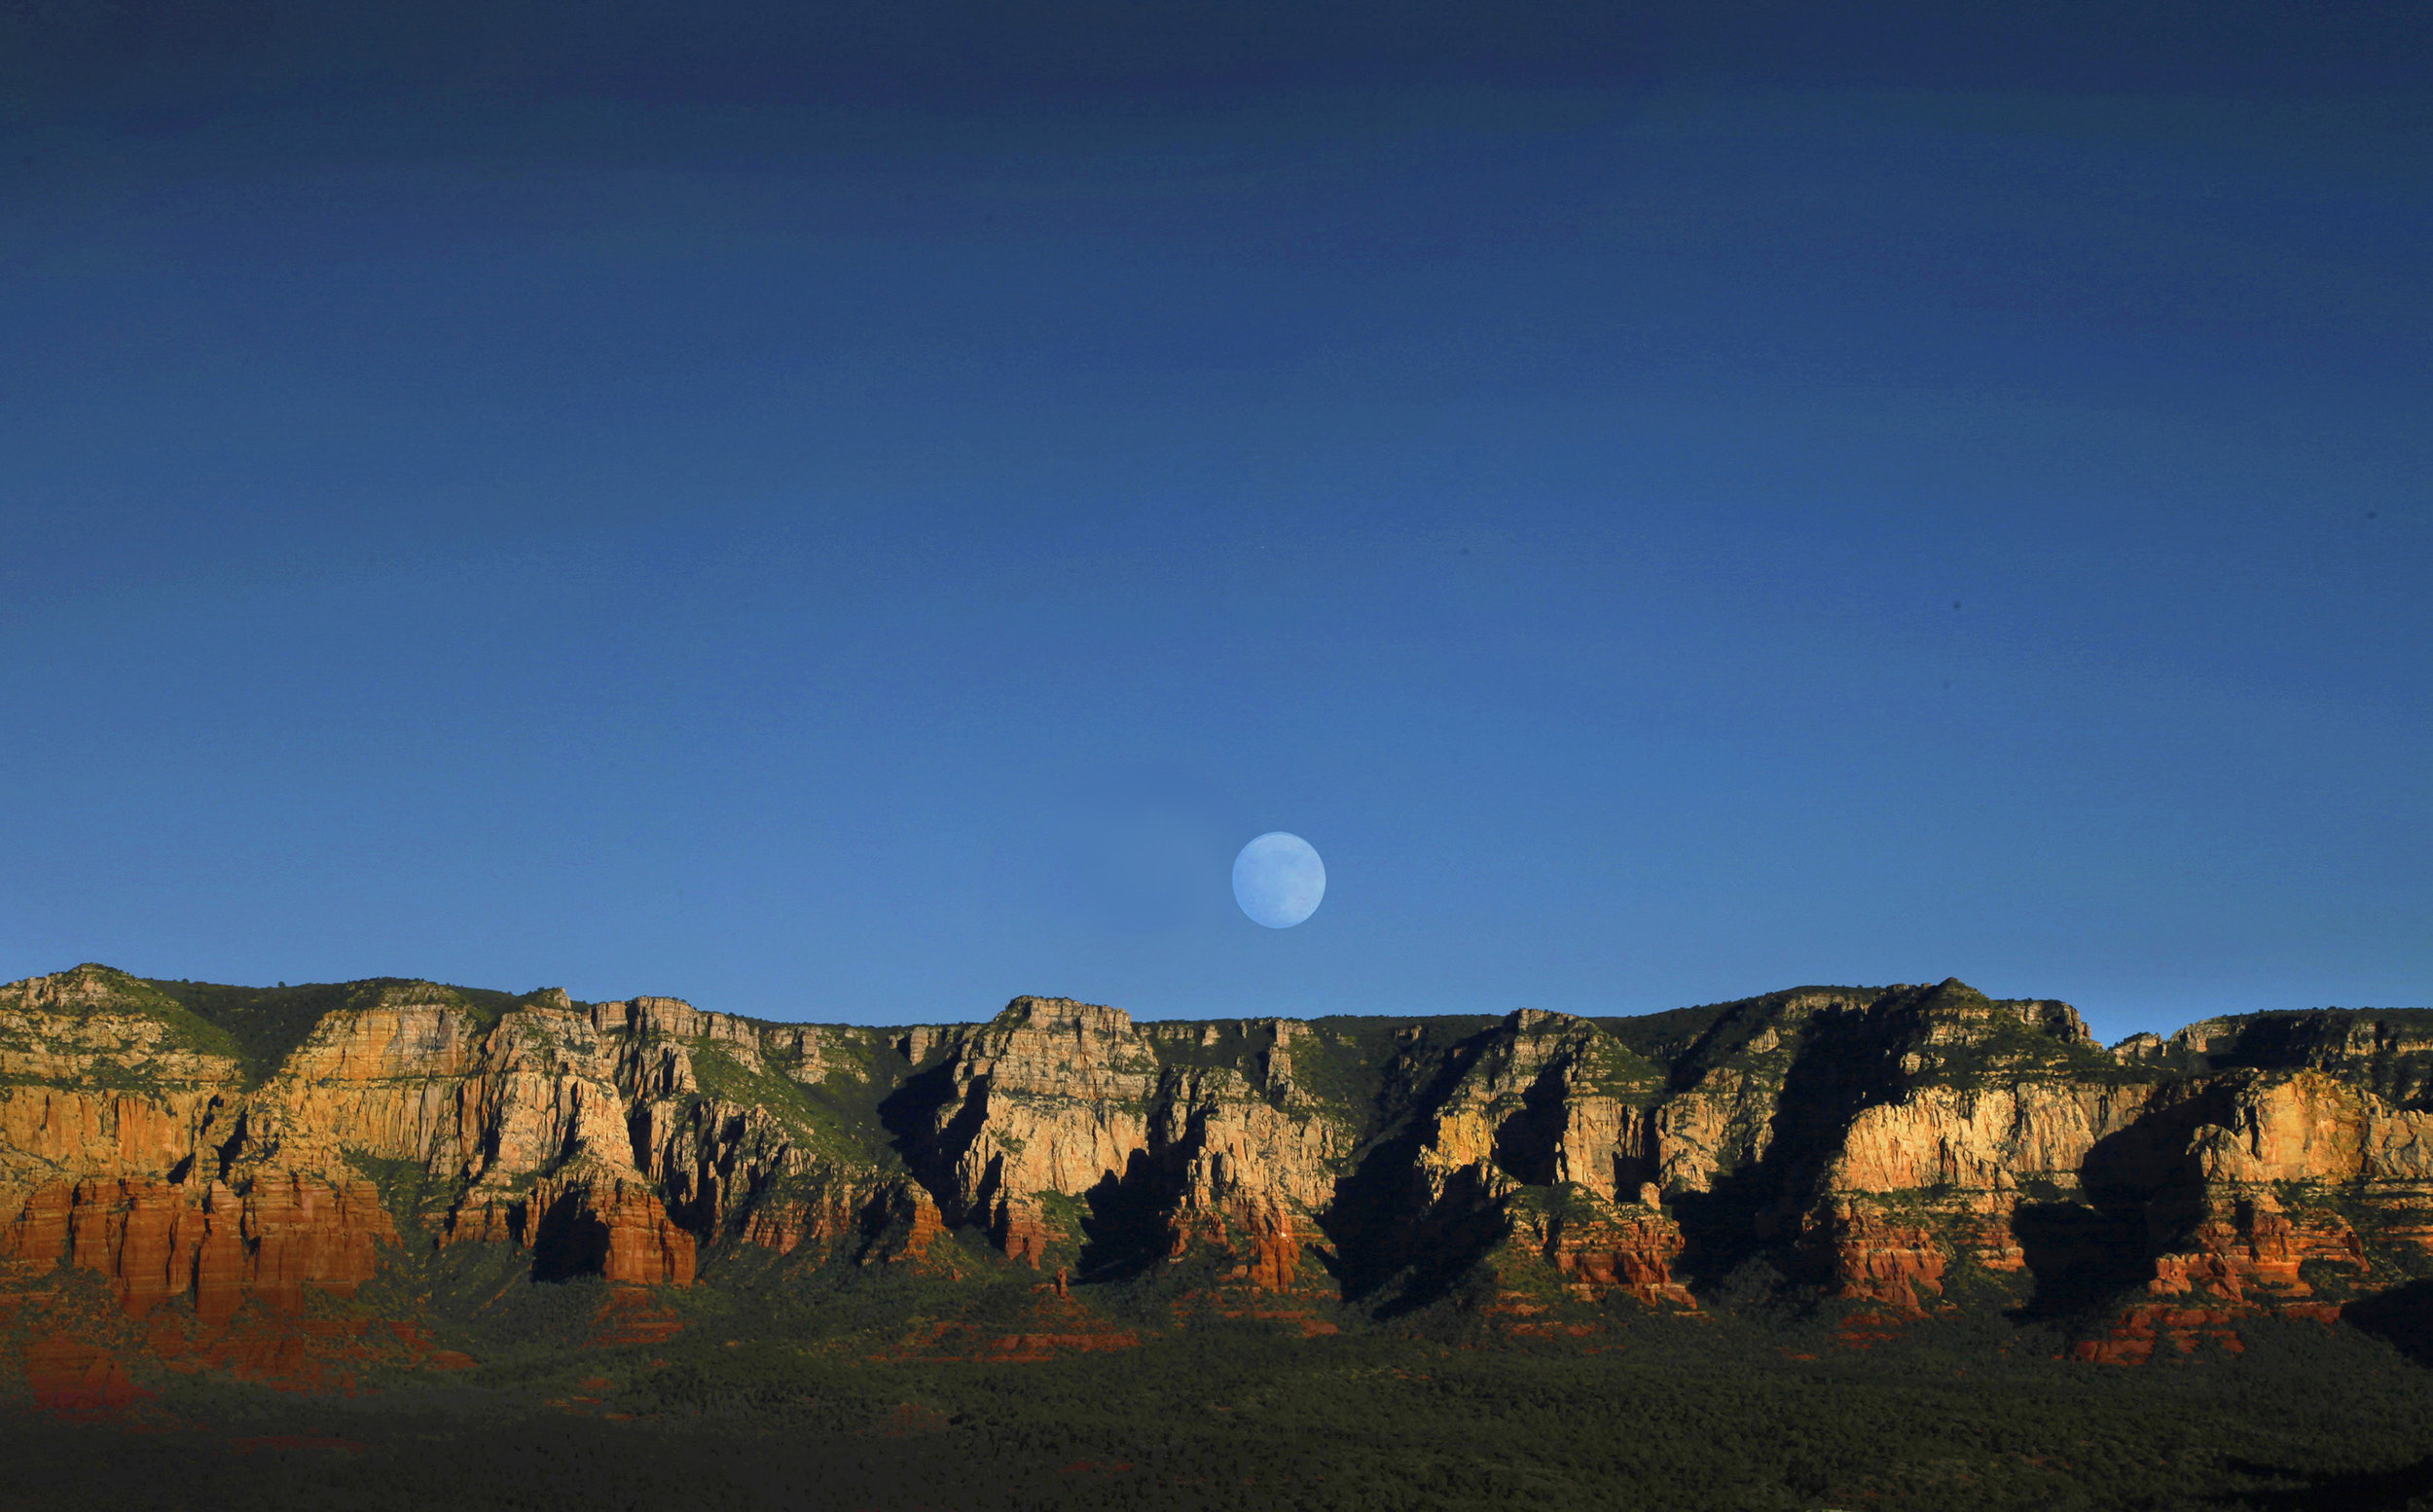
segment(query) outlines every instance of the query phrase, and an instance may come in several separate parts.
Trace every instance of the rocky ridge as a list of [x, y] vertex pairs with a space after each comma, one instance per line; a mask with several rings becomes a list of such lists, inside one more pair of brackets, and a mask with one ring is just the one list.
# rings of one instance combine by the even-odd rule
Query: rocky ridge
[[265, 991], [144, 980], [93, 964], [0, 988], [0, 1258], [27, 1276], [67, 1264], [106, 1275], [130, 1313], [185, 1297], [205, 1319], [362, 1285], [400, 1246], [512, 1245], [534, 1274], [678, 1286], [732, 1257], [788, 1268], [902, 1263], [952, 1268], [990, 1253], [1086, 1284], [1205, 1258], [1221, 1285], [1330, 1295], [1391, 1312], [1533, 1276], [1575, 1296], [1695, 1310], [1703, 1290], [1756, 1274], [1910, 1316], [1984, 1295], [2050, 1312], [2124, 1298], [2166, 1320], [2122, 1336], [2148, 1341], [2242, 1309], [2321, 1310], [2433, 1269], [2433, 1012], [2323, 1011], [2218, 1020], [2104, 1048], [2066, 1003], [1990, 999], [1960, 983], [1880, 989], [1807, 988], [1635, 1020], [1520, 1011], [1496, 1019], [1154, 1022], [1065, 998], [1018, 997], [987, 1023], [890, 1028], [761, 1023], [657, 996], [585, 1005], [555, 990], [516, 996], [396, 980]]

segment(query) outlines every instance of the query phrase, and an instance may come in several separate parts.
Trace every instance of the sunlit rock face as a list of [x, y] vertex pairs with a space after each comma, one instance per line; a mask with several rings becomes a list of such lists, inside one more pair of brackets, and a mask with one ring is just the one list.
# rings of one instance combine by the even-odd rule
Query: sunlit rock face
[[1035, 1264], [1076, 1239], [1071, 1218], [1090, 1203], [1125, 1213], [1101, 1249], [1172, 1252], [1190, 1231], [1222, 1235], [1230, 1225], [1266, 1238], [1268, 1273], [1277, 1270], [1274, 1239], [1328, 1201], [1350, 1122], [1300, 1088], [1292, 1077], [1292, 1046], [1306, 1026], [1287, 1021], [1247, 1021], [1228, 1025], [1137, 1026], [1120, 1010], [1058, 999], [1018, 998], [992, 1022], [953, 1036], [939, 1047], [942, 1060], [908, 1088], [920, 1108], [907, 1148], [946, 1214], [983, 1227], [1006, 1252]]
[[1136, 1022], [1116, 1007], [1021, 996], [984, 1023], [883, 1028], [758, 1022], [658, 996], [584, 1005], [554, 990], [516, 996], [393, 980], [265, 992], [155, 981], [89, 966], [0, 988], [0, 1258], [21, 1277], [72, 1265], [106, 1275], [131, 1312], [183, 1297], [206, 1317], [359, 1286], [406, 1245], [513, 1245], [536, 1275], [680, 1286], [727, 1253], [788, 1267], [906, 1264], [958, 1276], [982, 1263], [1035, 1266], [1079, 1283], [1180, 1268], [1215, 1284], [1416, 1305], [1492, 1281], [1679, 1309], [1752, 1258], [1791, 1283], [1902, 1314], [1951, 1308], [1980, 1294], [2033, 1307], [2122, 1288], [2182, 1311], [2321, 1305], [2389, 1280], [2394, 1259], [2433, 1245], [2433, 1014], [2321, 1012], [2215, 1021], [2104, 1049], [2066, 1003], [1990, 999], [1957, 982], [1884, 989], [1807, 988], [1642, 1019], [1588, 1019], [1523, 1009], [1493, 1019]]

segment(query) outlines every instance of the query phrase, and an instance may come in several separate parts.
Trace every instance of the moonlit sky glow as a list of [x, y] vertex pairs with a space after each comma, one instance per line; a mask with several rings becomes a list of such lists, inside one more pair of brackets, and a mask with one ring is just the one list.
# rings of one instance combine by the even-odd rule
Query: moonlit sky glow
[[[896, 1022], [984, 1017], [1016, 991], [1061, 992], [1160, 1015], [1655, 1010], [1800, 984], [1941, 980], [2075, 1001], [2107, 1038], [2223, 1011], [2433, 1001], [2433, 45], [2414, 6], [384, 6], [203, 0], [178, 7], [18, 7], [0, 26], [0, 978], [99, 959], [148, 974], [260, 983], [402, 974], [598, 998], [652, 990], [766, 1017]], [[1225, 887], [1242, 838], [1281, 827], [1318, 837], [1342, 887], [1311, 928], [1245, 929]]]

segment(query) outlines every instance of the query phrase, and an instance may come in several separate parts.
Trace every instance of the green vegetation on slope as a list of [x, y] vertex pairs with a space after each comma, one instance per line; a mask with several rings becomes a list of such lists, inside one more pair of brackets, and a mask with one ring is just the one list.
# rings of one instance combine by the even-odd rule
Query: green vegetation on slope
[[1149, 1021], [1137, 1026], [1150, 1042], [1161, 1066], [1199, 1070], [1232, 1070], [1255, 1087], [1260, 1081], [1259, 1058], [1270, 1042], [1267, 1034], [1253, 1027], [1258, 1021], [1217, 1020], [1210, 1021]]
[[1291, 1047], [1295, 1082], [1321, 1102], [1341, 1109], [1354, 1128], [1372, 1132], [1398, 1120], [1409, 1111], [1414, 1069], [1433, 1074], [1456, 1047], [1498, 1025], [1498, 1017], [1479, 1015], [1451, 1015], [1417, 1020], [1368, 1016], [1328, 1016], [1310, 1021], [1311, 1034]]
[[458, 1009], [471, 1020], [477, 1033], [494, 1027], [507, 1012], [532, 998], [491, 990], [452, 987], [412, 979], [379, 978], [353, 982], [257, 988], [174, 980], [149, 980], [141, 983], [205, 1028], [239, 1061], [249, 1085], [269, 1079], [329, 1013], [400, 1003], [440, 1003]]
[[752, 1070], [719, 1041], [702, 1038], [687, 1041], [694, 1077], [704, 1096], [734, 1105], [759, 1107], [785, 1127], [805, 1150], [836, 1160], [867, 1164], [875, 1159], [890, 1169], [895, 1164], [886, 1140], [877, 1107], [900, 1078], [900, 1060], [891, 1067], [879, 1056], [870, 1056], [859, 1065], [834, 1070], [817, 1082], [804, 1083], [776, 1070]]
[[[232, 1034], [151, 983], [109, 967], [87, 962], [69, 974], [92, 990], [91, 1000], [41, 1009], [46, 1016], [62, 1016], [83, 1024], [103, 1016], [145, 1018], [163, 1026], [162, 1048], [236, 1060], [242, 1049]], [[147, 1092], [157, 1090], [158, 1071], [139, 1054], [123, 1057], [97, 1050], [83, 1078], [90, 1085]], [[60, 1048], [38, 1036], [16, 1047], [23, 1051], [38, 1052]]]

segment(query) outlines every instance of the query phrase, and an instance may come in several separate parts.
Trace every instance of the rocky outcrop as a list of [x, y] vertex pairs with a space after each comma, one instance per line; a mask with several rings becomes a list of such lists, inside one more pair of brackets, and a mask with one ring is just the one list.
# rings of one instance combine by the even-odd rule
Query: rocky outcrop
[[[2095, 1150], [2144, 1116], [2158, 1083], [2097, 1046], [2073, 1008], [2052, 1000], [1998, 1000], [1949, 980], [1930, 988], [1899, 987], [1871, 995], [1810, 989], [1746, 1006], [1719, 1021], [1709, 1042], [1690, 1057], [1689, 1107], [1730, 1107], [1693, 1128], [1747, 1131], [1752, 1093], [1772, 1112], [1763, 1138], [1703, 1139], [1666, 1163], [1667, 1175], [1689, 1190], [1712, 1189], [1716, 1172], [1729, 1171], [1756, 1239], [1783, 1242], [1840, 1296], [1914, 1312], [1944, 1293], [1946, 1277], [1960, 1263], [1996, 1275], [2019, 1272], [2029, 1259], [2012, 1221], [2023, 1202], [2075, 1199]], [[1737, 1159], [1709, 1168], [1694, 1160], [1720, 1144]]]
[[2206, 1020], [2185, 1026], [2156, 1048], [2138, 1047], [2156, 1061], [2188, 1071], [2237, 1069], [2321, 1071], [2368, 1091], [2397, 1106], [2433, 1108], [2433, 1010], [2366, 1010], [2258, 1014]]
[[2021, 1081], [1987, 1087], [1932, 1086], [1915, 1089], [1899, 1100], [1862, 1108], [1851, 1120], [1829, 1166], [1829, 1184], [1838, 1194], [1878, 1194], [1926, 1189], [1982, 1192], [2016, 1190], [2024, 1180], [2076, 1184], [2089, 1153], [2099, 1141], [2127, 1128], [2142, 1115], [2156, 1091], [2154, 1083], [2097, 1085], [2056, 1080]]
[[1573, 1205], [1534, 1225], [1523, 1220], [1522, 1229], [1574, 1290], [1584, 1297], [1621, 1291], [1646, 1304], [1663, 1303], [1694, 1310], [1696, 1300], [1673, 1275], [1673, 1266], [1687, 1242], [1679, 1223], [1663, 1212], [1652, 1184], [1636, 1203]]
[[766, 1266], [910, 1263], [959, 1275], [981, 1260], [949, 1234], [1083, 1284], [1187, 1264], [1221, 1286], [1332, 1292], [1389, 1308], [1418, 1306], [1482, 1279], [1678, 1308], [1748, 1258], [1887, 1319], [1951, 1306], [1980, 1280], [2035, 1308], [2144, 1295], [2157, 1315], [2338, 1304], [2433, 1253], [2433, 1014], [2323, 1012], [2214, 1021], [2104, 1049], [2066, 1003], [1990, 998], [1955, 981], [1876, 990], [1807, 988], [1634, 1022], [1518, 1010], [1498, 1020], [1137, 1023], [1115, 1007], [1022, 996], [986, 1023], [890, 1029], [763, 1023], [653, 996], [584, 1005], [554, 990], [517, 997], [397, 980], [265, 993], [145, 981], [91, 965], [0, 988], [0, 1258], [28, 1274], [66, 1264], [105, 1274], [131, 1311], [184, 1299], [208, 1317], [361, 1285], [396, 1245], [491, 1243], [523, 1250], [535, 1274], [680, 1286], [731, 1254]]
[[156, 1090], [84, 1090], [76, 1087], [20, 1084], [0, 1087], [0, 1191], [18, 1197], [35, 1187], [74, 1175], [166, 1178], [206, 1149], [205, 1133], [221, 1120], [220, 1087], [168, 1087]]
[[1826, 1210], [1814, 1229], [1832, 1248], [1843, 1294], [1913, 1308], [1941, 1291], [1944, 1271], [1964, 1259], [1991, 1272], [2017, 1272], [2030, 1259], [2018, 1236], [2023, 1214], [2111, 1213], [2131, 1226], [2131, 1254], [2115, 1247], [2110, 1264], [2144, 1276], [2148, 1292], [2247, 1304], [2311, 1298], [2310, 1263], [2358, 1285], [2375, 1274], [2353, 1213], [2385, 1242], [2423, 1251], [2433, 1206], [2433, 1133], [2427, 1115], [2392, 1106], [2371, 1091], [2324, 1072], [2242, 1070], [2106, 1085], [2051, 1077], [2002, 1088], [1927, 1088], [1857, 1115], [1828, 1174]]
[[1042, 1196], [1077, 1197], [1131, 1172], [1136, 1155], [1145, 1158], [1159, 1067], [1155, 1056], [1122, 1011], [1060, 999], [1018, 998], [988, 1025], [956, 1042], [931, 1077], [934, 1098], [911, 1135], [919, 1170], [951, 1222], [976, 1222], [1009, 1254], [1036, 1265], [1047, 1250], [1074, 1237], [1050, 1218]]
[[388, 1162], [416, 1165], [460, 1194], [438, 1224], [446, 1239], [490, 1238], [539, 1247], [539, 1268], [568, 1264], [623, 1278], [685, 1282], [693, 1275], [693, 1238], [670, 1223], [658, 1194], [663, 1182], [636, 1166], [615, 1045], [592, 1026], [589, 1011], [544, 997], [489, 1023], [457, 993], [424, 984], [391, 984], [318, 1018], [269, 1078], [247, 1087], [236, 1047], [215, 1054], [212, 1027], [147, 984], [97, 967], [0, 990], [0, 1025], [24, 1067], [60, 1083], [0, 1089], [0, 1171], [14, 1181], [18, 1217], [5, 1241], [10, 1257], [36, 1265], [66, 1262], [107, 1273], [134, 1312], [185, 1295], [206, 1315], [225, 1314], [249, 1298], [289, 1308], [308, 1284], [346, 1289], [371, 1277], [381, 1244], [403, 1242], [364, 1170]]
[[1838, 1294], [1917, 1310], [1923, 1298], [1940, 1297], [1949, 1266], [1964, 1261], [1994, 1273], [2017, 1273], [2027, 1259], [2012, 1219], [2036, 1191], [2053, 1197], [2081, 1193], [2083, 1168], [2098, 1143], [2131, 1127], [2145, 1111], [2156, 1090], [2153, 1084], [2090, 1085], [2072, 1081], [2021, 1080], [2005, 1087], [1926, 1087], [1912, 1090], [1900, 1100], [1864, 1107], [1852, 1118], [1825, 1175], [1810, 1237], [1830, 1253]]
[[228, 1126], [227, 1103], [240, 1082], [239, 1061], [229, 1038], [138, 980], [105, 967], [87, 964], [69, 972], [0, 986], [0, 1210], [15, 1210], [38, 1189], [87, 1178], [176, 1180]]
[[1405, 1033], [1384, 1080], [1409, 1101], [1359, 1168], [1342, 1181], [1329, 1220], [1340, 1267], [1358, 1288], [1372, 1285], [1409, 1305], [1423, 1300], [1509, 1247], [1549, 1263], [1566, 1282], [1584, 1292], [1618, 1289], [1647, 1301], [1689, 1302], [1669, 1269], [1686, 1242], [1679, 1225], [1662, 1213], [1652, 1176], [1661, 1169], [1665, 1146], [1657, 1106], [1666, 1091], [1664, 1068], [1612, 1039], [1588, 1020], [1518, 1009], [1491, 1028], [1447, 1045], [1423, 1032]]
[[1102, 1266], [1180, 1253], [1193, 1235], [1217, 1237], [1236, 1230], [1266, 1235], [1268, 1259], [1253, 1264], [1261, 1275], [1292, 1274], [1272, 1252], [1282, 1234], [1300, 1232], [1296, 1219], [1326, 1202], [1349, 1133], [1344, 1123], [1292, 1081], [1291, 1046], [1302, 1026], [1277, 1020], [1164, 1027], [1146, 1034], [1119, 1010], [1060, 999], [1018, 998], [991, 1023], [948, 1043], [943, 1061], [912, 1091], [909, 1146], [915, 1166], [950, 1221], [976, 1223], [1008, 1255], [1035, 1266], [1077, 1245], [1084, 1214], [1100, 1232], [1087, 1261]]
[[552, 1177], [536, 1183], [527, 1205], [531, 1217], [529, 1242], [536, 1254], [538, 1272], [545, 1276], [599, 1275], [612, 1281], [688, 1285], [696, 1276], [696, 1244], [693, 1236], [672, 1224], [656, 1195], [644, 1185], [616, 1174], [597, 1173], [578, 1178]]
[[497, 1100], [479, 1083], [487, 1053], [481, 1028], [470, 1017], [450, 1004], [407, 1000], [326, 1016], [267, 1084], [233, 1103], [232, 1144], [214, 1154], [223, 1169], [299, 1169], [329, 1174], [351, 1171], [354, 1156], [411, 1162], [469, 1181], [499, 1157], [516, 1159], [518, 1139], [532, 1140], [538, 1134], [497, 1125]]
[[1651, 1109], [1663, 1089], [1664, 1069], [1617, 1045], [1586, 1020], [1518, 1009], [1483, 1040], [1437, 1111], [1425, 1146], [1432, 1160], [1448, 1168], [1490, 1165], [1521, 1185], [1576, 1185], [1611, 1203], [1636, 1194], [1660, 1169], [1661, 1134]]
[[335, 1188], [307, 1176], [257, 1179], [242, 1195], [227, 1185], [118, 1179], [55, 1183], [37, 1189], [0, 1240], [0, 1256], [40, 1269], [65, 1263], [109, 1277], [128, 1311], [139, 1314], [172, 1298], [190, 1298], [203, 1319], [226, 1319], [249, 1297], [287, 1313], [300, 1308], [307, 1285], [345, 1295], [373, 1276], [379, 1242], [398, 1239], [392, 1222], [368, 1181]]
[[2189, 1177], [2152, 1202], [2152, 1224], [2163, 1247], [2148, 1289], [2160, 1295], [2198, 1295], [2238, 1302], [2309, 1298], [2317, 1288], [2307, 1276], [2310, 1261], [2324, 1279], [2355, 1283], [2375, 1272], [2350, 1213], [2367, 1223], [2385, 1242], [2433, 1253], [2426, 1216], [2433, 1211], [2433, 1115], [2394, 1107], [2372, 1092], [2317, 1070], [2229, 1073], [2211, 1082], [2211, 1114], [2188, 1142]]

